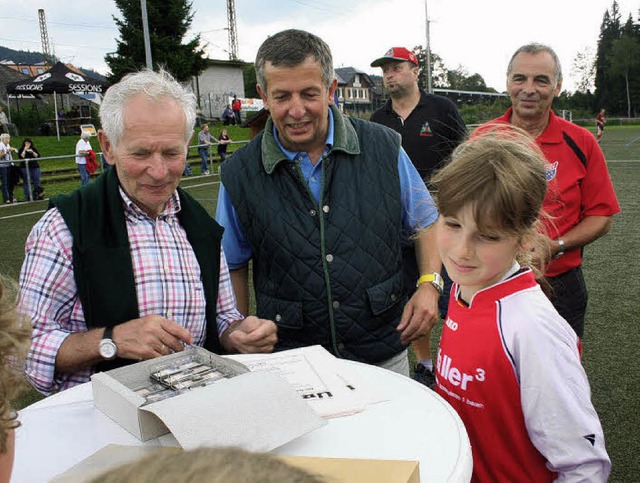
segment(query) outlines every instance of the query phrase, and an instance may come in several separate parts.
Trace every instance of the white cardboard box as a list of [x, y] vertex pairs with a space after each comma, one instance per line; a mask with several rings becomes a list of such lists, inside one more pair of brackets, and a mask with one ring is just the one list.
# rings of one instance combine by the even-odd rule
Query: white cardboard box
[[[95, 406], [125, 429], [143, 442], [171, 432], [182, 447], [188, 449], [204, 444], [211, 445], [236, 445], [252, 451], [268, 451], [326, 424], [282, 377], [268, 373], [252, 373], [242, 364], [213, 354], [202, 348], [195, 347], [185, 351], [92, 375], [92, 383]], [[150, 375], [158, 365], [183, 358], [188, 355], [193, 355], [203, 362], [206, 361], [230, 376], [211, 385], [198, 388], [170, 398], [144, 405], [147, 400], [133, 391], [148, 384]]]

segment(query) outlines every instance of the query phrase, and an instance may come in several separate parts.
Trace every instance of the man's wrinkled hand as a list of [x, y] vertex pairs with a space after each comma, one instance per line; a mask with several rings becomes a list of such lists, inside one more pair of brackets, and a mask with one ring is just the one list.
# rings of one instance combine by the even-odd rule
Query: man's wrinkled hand
[[221, 342], [226, 351], [230, 353], [267, 353], [272, 352], [277, 340], [277, 327], [275, 323], [266, 319], [261, 319], [254, 316], [249, 316], [243, 320], [232, 323], [229, 327], [222, 335]]
[[189, 331], [177, 323], [157, 315], [148, 315], [114, 326], [113, 338], [118, 348], [117, 357], [136, 360], [145, 360], [184, 350], [184, 344], [193, 344], [193, 337]]
[[415, 340], [430, 334], [433, 327], [437, 322], [438, 318], [438, 305], [439, 293], [435, 287], [428, 283], [424, 283], [419, 286], [405, 307], [399, 324], [396, 330], [401, 332], [401, 342], [407, 344]]

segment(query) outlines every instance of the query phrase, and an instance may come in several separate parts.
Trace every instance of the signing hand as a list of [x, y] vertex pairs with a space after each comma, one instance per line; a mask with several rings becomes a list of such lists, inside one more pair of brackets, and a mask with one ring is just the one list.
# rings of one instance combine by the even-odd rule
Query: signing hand
[[118, 348], [117, 357], [136, 360], [145, 360], [184, 350], [184, 343], [193, 344], [193, 337], [187, 329], [174, 322], [157, 315], [147, 315], [147, 316], [129, 321], [114, 327], [113, 339]]
[[438, 302], [439, 294], [436, 288], [429, 283], [422, 283], [416, 290], [414, 294], [404, 308], [400, 322], [396, 330], [401, 332], [401, 342], [407, 344], [430, 333], [431, 330], [438, 320]]
[[264, 319], [260, 319], [254, 316], [249, 316], [243, 320], [232, 323], [229, 327], [222, 335], [221, 342], [226, 351], [232, 353], [267, 353], [272, 352], [277, 340], [277, 327], [275, 323], [269, 320]]

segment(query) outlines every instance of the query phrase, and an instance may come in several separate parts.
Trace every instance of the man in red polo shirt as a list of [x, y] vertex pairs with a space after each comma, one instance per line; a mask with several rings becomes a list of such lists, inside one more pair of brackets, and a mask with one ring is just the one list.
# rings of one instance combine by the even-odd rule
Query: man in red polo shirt
[[551, 109], [553, 98], [560, 94], [562, 82], [561, 65], [555, 52], [549, 46], [534, 43], [521, 46], [511, 58], [507, 71], [507, 89], [513, 105], [505, 114], [478, 130], [486, 130], [490, 124], [511, 124], [528, 132], [542, 149], [549, 164], [547, 168], [548, 191], [543, 207], [550, 219], [545, 221], [545, 229], [550, 241], [552, 259], [547, 267], [546, 275], [553, 290], [552, 302], [558, 311], [572, 327], [579, 337], [583, 336], [585, 315], [587, 303], [587, 291], [581, 267], [583, 248], [607, 233], [611, 226], [612, 218], [620, 209], [607, 168], [604, 156], [593, 135], [585, 129], [557, 117]]

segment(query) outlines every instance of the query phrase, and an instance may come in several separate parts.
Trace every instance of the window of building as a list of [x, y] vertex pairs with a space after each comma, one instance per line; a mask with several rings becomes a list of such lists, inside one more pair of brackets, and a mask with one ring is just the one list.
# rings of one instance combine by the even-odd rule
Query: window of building
[[29, 69], [26, 67], [22, 67], [21, 69], [22, 73], [26, 75], [30, 75]]

